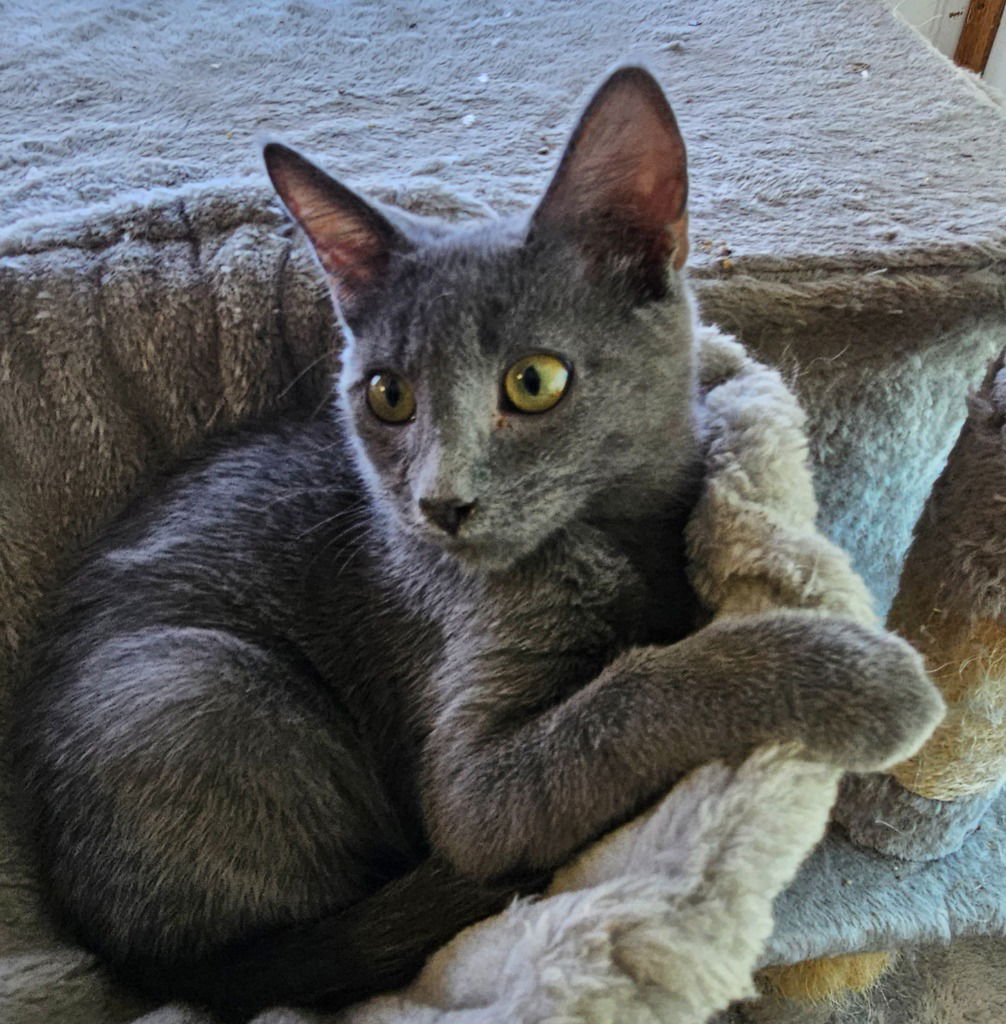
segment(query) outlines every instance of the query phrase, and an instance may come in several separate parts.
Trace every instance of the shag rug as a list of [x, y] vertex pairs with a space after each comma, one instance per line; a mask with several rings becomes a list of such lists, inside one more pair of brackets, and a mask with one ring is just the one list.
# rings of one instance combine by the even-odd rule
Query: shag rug
[[[665, 85], [690, 147], [692, 246], [690, 272], [705, 318], [737, 334], [754, 353], [779, 366], [804, 403], [823, 531], [847, 548], [883, 614], [893, 595], [910, 533], [965, 414], [965, 395], [1006, 339], [1006, 117], [998, 99], [933, 52], [876, 0], [741, 0], [488, 2], [257, 0], [245, 5], [132, 0], [4, 0], [0, 52], [0, 444], [0, 713], [8, 699], [7, 679], [59, 565], [142, 485], [211, 433], [291, 407], [315, 408], [332, 372], [333, 327], [325, 294], [267, 190], [252, 139], [263, 132], [303, 148], [352, 185], [415, 210], [454, 218], [510, 212], [529, 205], [544, 187], [584, 94], [615, 61], [643, 57]], [[878, 995], [847, 1004], [842, 1021], [957, 1024], [954, 999], [983, 1024], [1001, 992], [1001, 947], [981, 938], [925, 950], [917, 944], [1003, 928], [1003, 837], [999, 807], [953, 808], [958, 850], [924, 863], [864, 851], [836, 830], [780, 902], [778, 927], [764, 952], [771, 902], [821, 831], [833, 781], [788, 754], [764, 752], [744, 769], [709, 766], [673, 792], [648, 823], [626, 833], [541, 904], [519, 905], [497, 925], [526, 937], [507, 962], [486, 929], [464, 937], [477, 966], [457, 977], [443, 953], [410, 993], [362, 1008], [352, 1020], [391, 1020], [400, 1009], [469, 1021], [523, 991], [497, 981], [521, 977], [549, 1012], [514, 1010], [509, 1019], [690, 1021], [750, 992], [753, 966], [851, 950], [911, 945]], [[114, 988], [87, 954], [54, 940], [16, 833], [0, 835], [0, 1009], [11, 1023], [127, 1021], [150, 1008]], [[799, 414], [789, 405], [780, 429], [793, 431], [785, 472], [801, 483], [755, 525], [774, 532], [767, 550], [818, 553], [783, 589], [757, 598], [871, 616], [866, 592], [814, 526]], [[725, 376], [758, 408], [758, 379], [781, 397], [777, 378], [720, 341]], [[726, 578], [711, 546], [695, 562], [715, 605], [758, 597], [759, 587], [716, 590]], [[752, 1020], [825, 1020], [830, 1011], [762, 1003], [729, 1011]], [[553, 939], [577, 949], [550, 974], [543, 948]], [[885, 808], [889, 794], [858, 795], [852, 806]], [[862, 840], [873, 820], [848, 822]], [[801, 539], [793, 550], [782, 542], [788, 528]], [[156, 1009], [158, 1022], [189, 1011]], [[727, 550], [743, 564], [749, 544]]]

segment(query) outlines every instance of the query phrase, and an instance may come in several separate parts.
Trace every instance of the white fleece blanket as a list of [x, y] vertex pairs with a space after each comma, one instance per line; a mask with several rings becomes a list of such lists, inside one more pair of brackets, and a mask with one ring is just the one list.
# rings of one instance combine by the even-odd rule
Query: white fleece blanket
[[[772, 896], [790, 880], [800, 860], [822, 834], [836, 787], [836, 773], [830, 767], [798, 759], [794, 751], [766, 748], [735, 769], [713, 764], [694, 772], [651, 812], [608, 837], [559, 874], [545, 899], [516, 902], [505, 912], [467, 930], [432, 957], [418, 979], [403, 992], [376, 998], [331, 1017], [292, 1009], [274, 1009], [257, 1016], [255, 1024], [310, 1024], [313, 1020], [344, 1024], [560, 1024], [701, 1024], [733, 999], [755, 995], [751, 977], [761, 947], [772, 928]], [[137, 1024], [209, 1024], [210, 1019], [189, 1008], [170, 1005], [143, 1017]]]

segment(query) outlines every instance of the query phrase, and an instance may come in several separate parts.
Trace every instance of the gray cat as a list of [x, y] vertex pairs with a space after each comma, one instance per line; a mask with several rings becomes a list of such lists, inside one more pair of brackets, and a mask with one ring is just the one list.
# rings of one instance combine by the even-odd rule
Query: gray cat
[[705, 622], [686, 578], [681, 530], [702, 486], [703, 454], [695, 393], [692, 303], [684, 282], [687, 178], [684, 147], [667, 100], [648, 72], [628, 66], [611, 75], [588, 105], [545, 196], [526, 224], [445, 228], [373, 206], [282, 145], [267, 145], [264, 159], [281, 199], [306, 233], [330, 282], [346, 342], [333, 412], [244, 432], [217, 444], [133, 508], [97, 541], [60, 592], [23, 693], [16, 740], [51, 902], [80, 939], [149, 993], [201, 1001], [236, 1019], [276, 1002], [338, 1005], [408, 980], [431, 950], [517, 893], [539, 888], [558, 864], [663, 793], [686, 770], [715, 757], [738, 757], [766, 739], [801, 740], [815, 757], [863, 771], [893, 761], [941, 707], [916, 655], [901, 640], [845, 622], [783, 612]]

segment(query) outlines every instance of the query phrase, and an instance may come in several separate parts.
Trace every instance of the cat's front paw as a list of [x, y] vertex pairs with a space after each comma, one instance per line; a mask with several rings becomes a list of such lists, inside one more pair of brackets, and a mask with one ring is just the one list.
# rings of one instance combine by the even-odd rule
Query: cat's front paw
[[925, 741], [945, 714], [943, 698], [926, 673], [921, 656], [906, 642], [895, 635], [835, 620], [820, 620], [814, 627], [816, 648], [796, 686], [796, 701], [803, 742], [811, 756], [828, 761], [853, 772], [882, 771], [910, 757]]

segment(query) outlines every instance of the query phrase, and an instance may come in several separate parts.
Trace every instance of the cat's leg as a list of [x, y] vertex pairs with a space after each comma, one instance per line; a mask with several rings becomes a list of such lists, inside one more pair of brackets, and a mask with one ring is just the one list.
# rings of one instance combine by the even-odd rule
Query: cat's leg
[[[311, 676], [291, 660], [228, 633], [205, 628], [150, 628], [104, 641], [67, 673], [25, 748], [41, 846], [55, 901], [89, 945], [160, 995], [190, 997], [239, 1014], [281, 1001], [308, 1002], [325, 993], [361, 993], [403, 982], [422, 965], [423, 957], [465, 925], [498, 909], [503, 899], [474, 884], [453, 888], [430, 870], [398, 894], [397, 917], [368, 918], [366, 899], [417, 859], [352, 727]], [[378, 915], [394, 902], [395, 889], [370, 909]], [[271, 936], [257, 947], [243, 942], [258, 935]], [[394, 924], [413, 929], [398, 939]]]
[[567, 698], [544, 708], [532, 696], [546, 689], [548, 664], [514, 660], [508, 677], [499, 661], [480, 679], [487, 666], [449, 664], [441, 681], [445, 706], [425, 750], [423, 780], [424, 808], [432, 845], [461, 870], [484, 879], [555, 867], [586, 843], [640, 809], [685, 772], [713, 758], [741, 756], [765, 741], [798, 742], [811, 755], [852, 771], [874, 771], [903, 759], [922, 742], [943, 714], [942, 702], [913, 649], [897, 637], [848, 622], [795, 611], [719, 619], [673, 646], [631, 648]]

